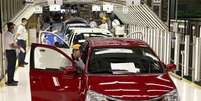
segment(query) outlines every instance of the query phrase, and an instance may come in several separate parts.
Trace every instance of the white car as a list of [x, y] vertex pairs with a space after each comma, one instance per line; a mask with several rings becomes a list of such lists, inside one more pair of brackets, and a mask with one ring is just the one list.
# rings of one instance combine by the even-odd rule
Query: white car
[[64, 35], [69, 34], [69, 32], [71, 29], [72, 28], [89, 28], [90, 26], [86, 20], [82, 18], [76, 17], [75, 18], [71, 18], [67, 20], [62, 23], [61, 33]]
[[113, 37], [113, 35], [109, 30], [97, 28], [73, 28], [70, 30], [72, 30], [70, 34], [67, 35], [68, 45], [71, 47], [73, 44], [78, 43], [83, 43], [87, 38], [94, 37]]

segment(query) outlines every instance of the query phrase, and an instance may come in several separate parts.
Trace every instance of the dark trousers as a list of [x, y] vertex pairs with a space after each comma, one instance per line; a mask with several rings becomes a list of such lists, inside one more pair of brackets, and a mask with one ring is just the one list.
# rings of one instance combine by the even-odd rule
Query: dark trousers
[[7, 73], [8, 81], [6, 82], [10, 83], [14, 80], [14, 76], [16, 61], [16, 51], [14, 50], [6, 50], [7, 65]]
[[[26, 53], [27, 52], [23, 53], [21, 50], [18, 55], [18, 65], [24, 65], [25, 61], [24, 63]], [[22, 47], [26, 52], [26, 42], [25, 40], [18, 40], [17, 42], [18, 46]]]

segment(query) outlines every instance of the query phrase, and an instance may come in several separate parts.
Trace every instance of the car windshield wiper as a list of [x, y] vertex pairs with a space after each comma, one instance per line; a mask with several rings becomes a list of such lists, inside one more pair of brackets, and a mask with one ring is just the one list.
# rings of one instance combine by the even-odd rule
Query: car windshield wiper
[[101, 70], [99, 71], [90, 71], [91, 74], [97, 74], [101, 73], [106, 74], [111, 74], [113, 73], [107, 70]]

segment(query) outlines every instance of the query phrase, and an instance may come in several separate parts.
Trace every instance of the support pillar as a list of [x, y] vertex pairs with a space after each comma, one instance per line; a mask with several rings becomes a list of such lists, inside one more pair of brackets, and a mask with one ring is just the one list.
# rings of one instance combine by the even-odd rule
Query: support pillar
[[174, 34], [176, 34], [175, 37], [176, 35], [175, 45], [174, 58], [174, 63], [176, 66], [177, 67], [176, 70], [179, 71], [179, 63], [180, 49], [180, 45], [181, 35], [177, 33]]
[[200, 81], [200, 69], [201, 71], [200, 67], [201, 69], [200, 58], [200, 54], [201, 56], [200, 51], [200, 39], [198, 36], [196, 39], [195, 52], [195, 81]]
[[187, 76], [189, 75], [189, 50], [190, 40], [190, 36], [189, 35], [185, 35], [185, 42], [184, 55], [184, 75]]
[[172, 33], [171, 32], [167, 32], [167, 50], [166, 57], [167, 55], [166, 60], [166, 64], [172, 63], [171, 62], [171, 44], [172, 46], [171, 42], [172, 44], [171, 35]]
[[164, 63], [167, 64], [168, 64], [167, 59], [167, 44], [168, 36], [168, 32], [167, 31], [163, 31], [164, 33]]

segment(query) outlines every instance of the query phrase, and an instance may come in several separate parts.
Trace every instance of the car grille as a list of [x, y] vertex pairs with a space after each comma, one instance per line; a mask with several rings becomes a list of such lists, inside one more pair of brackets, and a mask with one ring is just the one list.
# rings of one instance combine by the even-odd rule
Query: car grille
[[120, 100], [112, 98], [107, 98], [108, 101], [166, 101], [162, 98], [164, 97], [157, 97], [159, 98], [155, 98], [148, 100]]

